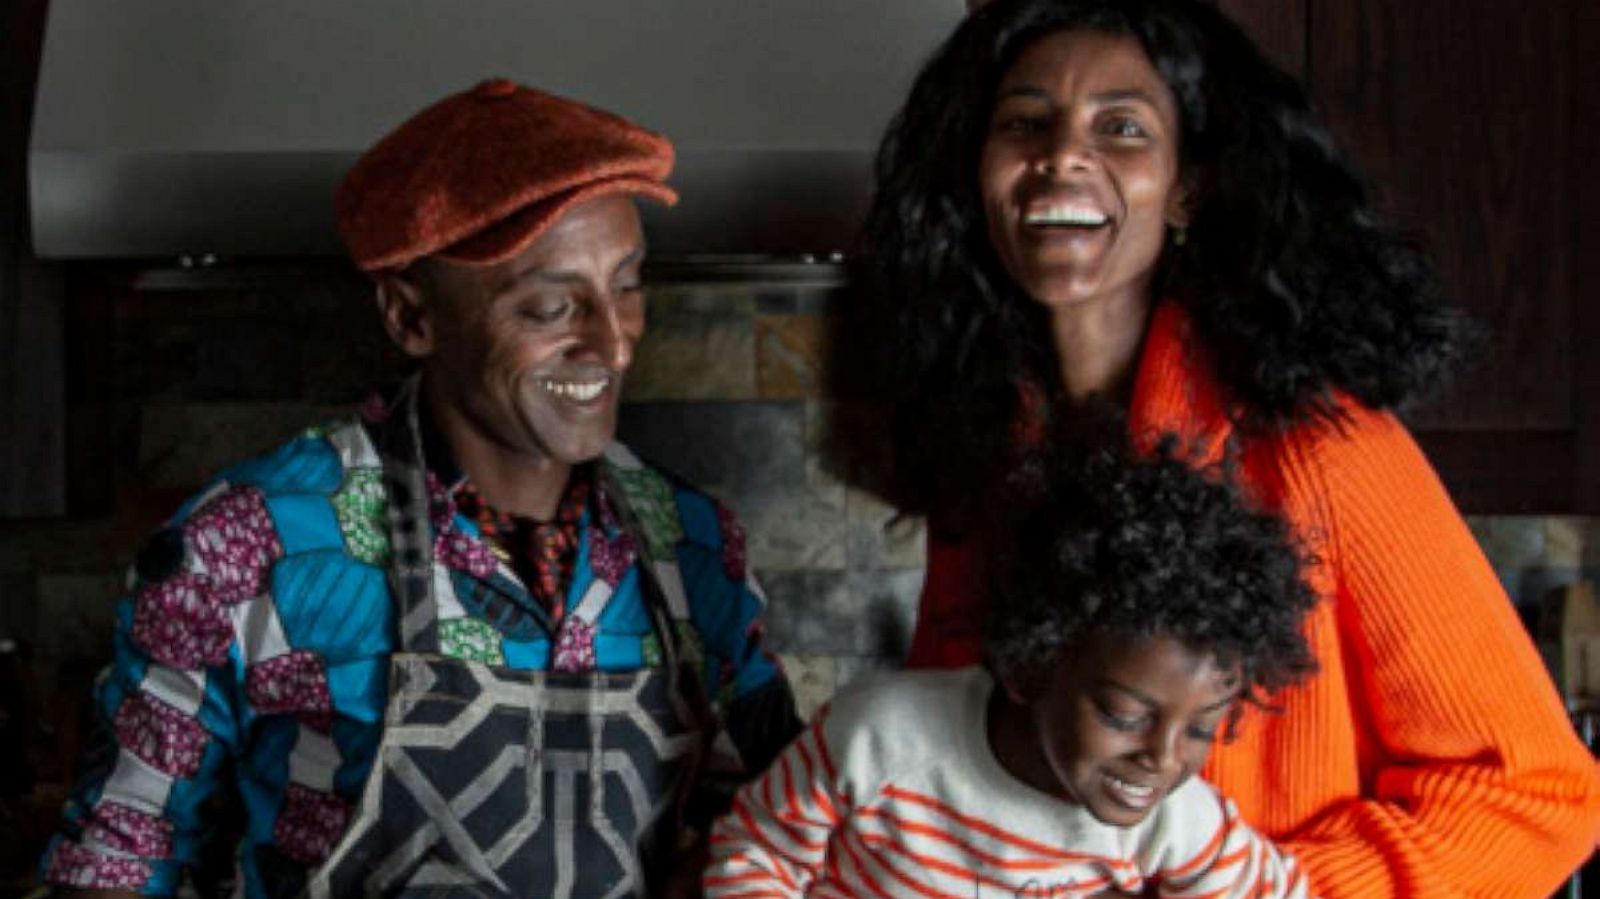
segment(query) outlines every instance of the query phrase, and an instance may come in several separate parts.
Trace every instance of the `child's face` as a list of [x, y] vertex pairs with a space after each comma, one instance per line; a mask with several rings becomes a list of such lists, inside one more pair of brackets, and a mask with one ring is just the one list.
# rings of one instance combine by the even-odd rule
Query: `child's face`
[[1125, 827], [1140, 823], [1162, 798], [1180, 785], [1202, 765], [1241, 689], [1238, 668], [1219, 669], [1213, 656], [1196, 654], [1172, 639], [1157, 637], [1137, 644], [1103, 640], [1064, 664], [1038, 697], [1027, 704], [1044, 762], [1040, 772], [1055, 783], [1043, 784], [1049, 791], [1080, 804], [1102, 823]]

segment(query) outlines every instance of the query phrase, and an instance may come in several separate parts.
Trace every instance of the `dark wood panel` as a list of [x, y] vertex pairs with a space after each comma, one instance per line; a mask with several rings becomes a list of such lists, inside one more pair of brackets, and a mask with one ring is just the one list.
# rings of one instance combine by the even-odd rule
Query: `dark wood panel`
[[29, 251], [26, 187], [26, 158], [34, 90], [47, 3], [43, 0], [6, 0], [0, 3], [0, 424], [0, 518], [52, 516], [64, 512], [64, 410], [61, 387], [62, 346], [61, 323], [62, 300], [54, 270], [38, 264]]
[[96, 267], [69, 268], [65, 281], [69, 312], [66, 325], [65, 382], [67, 409], [67, 503], [69, 514], [79, 517], [103, 516], [113, 511], [116, 482], [116, 431], [113, 417], [116, 355], [114, 300], [122, 282], [115, 276], [104, 274]]
[[1574, 402], [1577, 245], [1572, 227], [1579, 210], [1573, 79], [1578, 63], [1570, 18], [1587, 0], [1531, 3], [1364, 0], [1313, 0], [1308, 58], [1309, 86], [1336, 134], [1375, 180], [1384, 204], [1401, 224], [1422, 230], [1448, 288], [1490, 331], [1492, 342], [1447, 401], [1420, 416], [1425, 428], [1570, 431], [1578, 425]]
[[1467, 514], [1592, 514], [1598, 510], [1574, 489], [1573, 473], [1580, 464], [1581, 446], [1569, 432], [1516, 431], [1420, 431], [1415, 435], [1461, 511]]
[[1296, 77], [1305, 78], [1305, 56], [1309, 0], [1216, 0], [1216, 5], [1242, 26], [1262, 48], [1268, 57]]
[[1568, 120], [1575, 123], [1568, 187], [1572, 194], [1569, 223], [1574, 243], [1572, 303], [1577, 350], [1571, 394], [1575, 417], [1575, 443], [1580, 449], [1576, 463], [1574, 491], [1578, 497], [1578, 512], [1600, 516], [1600, 213], [1600, 178], [1592, 171], [1600, 157], [1600, 55], [1600, 4], [1590, 0], [1567, 0], [1575, 65], [1572, 88], [1568, 93]]

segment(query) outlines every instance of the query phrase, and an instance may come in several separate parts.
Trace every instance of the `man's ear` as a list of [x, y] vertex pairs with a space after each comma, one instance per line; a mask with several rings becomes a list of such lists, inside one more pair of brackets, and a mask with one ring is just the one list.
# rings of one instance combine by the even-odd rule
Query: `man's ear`
[[376, 300], [385, 329], [393, 342], [409, 356], [420, 359], [429, 357], [435, 350], [435, 321], [426, 294], [414, 272], [393, 271], [376, 274]]

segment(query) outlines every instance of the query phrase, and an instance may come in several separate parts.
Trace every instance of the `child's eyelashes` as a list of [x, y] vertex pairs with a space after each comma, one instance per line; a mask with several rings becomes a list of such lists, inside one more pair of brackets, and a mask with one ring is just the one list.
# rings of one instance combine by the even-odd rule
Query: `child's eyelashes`
[[1119, 712], [1104, 702], [1096, 701], [1093, 705], [1097, 716], [1106, 724], [1116, 730], [1127, 732], [1136, 732], [1148, 724], [1148, 715], [1143, 713], [1125, 714]]
[[1142, 716], [1134, 718], [1120, 716], [1102, 709], [1097, 711], [1102, 721], [1114, 729], [1126, 732], [1136, 732], [1142, 729], [1146, 723], [1146, 718]]
[[[1144, 713], [1125, 714], [1101, 702], [1094, 702], [1094, 709], [1097, 716], [1105, 725], [1120, 732], [1131, 733], [1139, 733], [1151, 725], [1151, 715]], [[1209, 744], [1215, 743], [1220, 735], [1216, 725], [1195, 724], [1185, 728], [1183, 736], [1194, 741]], [[1231, 739], [1231, 733], [1227, 735]]]

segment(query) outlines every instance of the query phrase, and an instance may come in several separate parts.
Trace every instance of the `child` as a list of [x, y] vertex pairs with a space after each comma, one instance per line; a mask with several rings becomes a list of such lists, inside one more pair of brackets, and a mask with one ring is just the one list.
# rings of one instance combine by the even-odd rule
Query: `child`
[[1305, 897], [1308, 887], [1297, 865], [1239, 819], [1232, 804], [1195, 776], [1214, 740], [1230, 735], [1243, 702], [1258, 703], [1316, 668], [1299, 628], [1314, 599], [1284, 525], [1275, 517], [1246, 511], [1233, 488], [1186, 465], [1168, 443], [1145, 461], [1104, 450], [1084, 454], [1039, 484], [1046, 499], [1023, 512], [999, 554], [986, 668], [894, 673], [844, 691], [759, 780], [748, 785], [715, 829], [705, 891], [712, 899], [763, 896], [1070, 897], [1154, 891], [1160, 896]]

